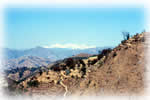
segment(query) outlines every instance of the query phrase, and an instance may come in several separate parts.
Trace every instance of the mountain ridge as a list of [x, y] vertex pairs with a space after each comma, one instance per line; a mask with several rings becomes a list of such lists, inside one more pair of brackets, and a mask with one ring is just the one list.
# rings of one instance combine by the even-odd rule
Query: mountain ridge
[[65, 96], [76, 95], [96, 95], [96, 96], [108, 94], [117, 94], [121, 95], [132, 94], [139, 94], [143, 93], [145, 87], [144, 82], [145, 78], [144, 77], [144, 72], [145, 68], [144, 65], [144, 54], [145, 42], [144, 33], [140, 34], [137, 34], [133, 36], [133, 37], [126, 40], [124, 40], [117, 46], [113, 49], [106, 49], [102, 50], [102, 52], [97, 55], [92, 56], [85, 59], [77, 59], [73, 57], [67, 58], [53, 64], [48, 65], [48, 67], [33, 75], [28, 77], [28, 78], [18, 83], [13, 84], [10, 89], [16, 89], [16, 91], [22, 91], [22, 93], [28, 95], [32, 94], [45, 95]]
[[95, 54], [99, 53], [97, 52], [100, 51], [105, 48], [109, 48], [107, 47], [100, 47], [85, 49], [76, 49], [60, 48], [44, 48], [39, 46], [38, 47], [22, 50], [13, 49], [5, 48], [3, 50], [4, 54], [4, 58], [7, 59], [13, 59], [18, 58], [22, 56], [35, 56], [44, 58], [48, 58], [52, 60], [58, 60], [66, 58], [71, 56], [74, 55], [81, 53]]
[[52, 62], [54, 62], [52, 60], [40, 57], [32, 56], [23, 56], [15, 59], [5, 60], [3, 63], [3, 65], [5, 70], [9, 69], [22, 68], [20, 67], [34, 68], [42, 66], [46, 66]]

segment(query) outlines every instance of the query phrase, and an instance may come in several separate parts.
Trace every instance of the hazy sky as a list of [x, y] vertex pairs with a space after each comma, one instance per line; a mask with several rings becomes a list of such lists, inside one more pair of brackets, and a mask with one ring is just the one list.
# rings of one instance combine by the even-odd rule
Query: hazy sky
[[121, 32], [121, 31], [125, 30], [130, 32], [132, 34], [136, 34], [134, 33], [141, 32], [144, 28], [144, 9], [140, 8], [6, 8], [5, 11], [5, 25], [6, 39], [5, 47], [12, 48], [22, 49], [25, 48], [32, 48], [38, 46], [46, 46], [48, 47], [55, 46], [55, 44], [63, 46], [64, 45], [72, 45], [79, 46], [77, 45], [83, 46], [81, 45], [92, 46], [96, 46], [100, 47], [105, 46], [117, 46], [123, 38]]

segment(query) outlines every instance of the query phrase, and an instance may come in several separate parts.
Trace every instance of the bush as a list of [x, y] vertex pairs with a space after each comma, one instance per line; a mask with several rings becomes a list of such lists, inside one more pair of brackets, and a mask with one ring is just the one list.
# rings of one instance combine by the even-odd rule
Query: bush
[[66, 62], [66, 66], [70, 67], [70, 69], [73, 69], [75, 65], [74, 60], [72, 58], [68, 58], [67, 60], [66, 58], [65, 64]]
[[145, 38], [143, 36], [141, 39], [142, 42], [145, 42]]
[[102, 54], [98, 54], [98, 60], [99, 60], [104, 56]]
[[126, 41], [127, 40], [123, 40], [122, 39], [121, 44], [124, 44]]
[[38, 87], [39, 85], [39, 84], [38, 80], [30, 80], [32, 81], [28, 81], [27, 84], [29, 87]]
[[83, 73], [84, 76], [86, 73], [86, 67], [82, 67], [81, 70]]
[[91, 65], [94, 65], [97, 61], [97, 59], [95, 59], [91, 61]]
[[98, 60], [99, 60], [104, 56], [108, 57], [106, 56], [113, 50], [110, 48], [106, 49], [105, 49], [99, 54], [98, 55]]
[[113, 57], [117, 56], [117, 53], [115, 51], [113, 54]]
[[100, 68], [103, 64], [103, 62], [100, 60], [98, 63]]
[[81, 66], [86, 66], [83, 60], [79, 59], [79, 63], [83, 65]]

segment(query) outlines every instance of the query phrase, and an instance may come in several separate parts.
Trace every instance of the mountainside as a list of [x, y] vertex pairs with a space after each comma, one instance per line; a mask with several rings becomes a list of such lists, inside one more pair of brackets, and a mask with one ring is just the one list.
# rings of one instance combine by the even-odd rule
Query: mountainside
[[50, 59], [42, 58], [43, 57], [29, 56], [25, 56], [15, 59], [5, 60], [4, 65], [3, 63], [4, 69], [22, 68], [21, 67], [33, 68], [34, 67], [46, 66], [52, 62]]
[[108, 47], [99, 47], [95, 48], [83, 49], [76, 49], [60, 48], [49, 48], [38, 47], [34, 48], [25, 50], [15, 50], [9, 49], [7, 48], [3, 49], [4, 53], [4, 58], [7, 59], [14, 59], [24, 56], [35, 56], [44, 58], [48, 58], [54, 61], [62, 59], [73, 56], [74, 55], [76, 55], [80, 53], [96, 54], [98, 54], [98, 50], [99, 51], [103, 49]]
[[8, 77], [17, 81], [22, 79], [32, 74], [33, 72], [38, 70], [42, 68], [42, 67], [46, 67], [49, 64], [53, 62], [49, 59], [39, 57], [31, 56], [23, 56], [25, 57], [21, 57], [16, 59], [6, 60], [3, 64], [4, 68], [3, 66], [3, 70], [5, 71], [6, 76], [8, 76]]
[[85, 53], [81, 53], [73, 56], [74, 57], [89, 57], [93, 55]]
[[12, 78], [7, 77], [8, 83], [8, 90], [13, 92], [14, 93], [18, 92], [23, 94], [30, 95], [38, 94], [39, 95], [52, 95], [59, 96], [82, 95], [94, 95], [99, 96], [97, 95], [114, 94], [119, 94], [123, 95], [128, 94], [139, 94], [143, 92], [144, 90], [144, 69], [145, 71], [144, 62], [144, 46], [145, 42], [144, 33], [140, 34], [138, 34], [127, 40], [122, 41], [122, 43], [113, 49], [104, 49], [100, 54], [83, 59], [72, 57], [56, 62], [51, 64], [47, 67], [37, 71], [33, 74], [27, 77], [22, 80], [17, 81], [12, 79]]

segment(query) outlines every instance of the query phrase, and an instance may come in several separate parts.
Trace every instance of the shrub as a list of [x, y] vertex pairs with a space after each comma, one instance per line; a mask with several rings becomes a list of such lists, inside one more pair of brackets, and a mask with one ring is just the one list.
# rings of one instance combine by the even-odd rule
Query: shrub
[[102, 54], [98, 54], [98, 60], [99, 60], [104, 56]]
[[99, 54], [98, 55], [98, 60], [99, 60], [104, 56], [108, 57], [106, 56], [113, 50], [110, 48], [106, 49], [105, 49]]
[[100, 68], [103, 64], [103, 62], [100, 60], [98, 63]]
[[38, 80], [31, 80], [27, 82], [27, 85], [30, 87], [38, 87], [39, 85], [39, 84]]
[[127, 40], [123, 40], [122, 39], [121, 44], [124, 44], [126, 41]]
[[85, 64], [83, 60], [79, 59], [79, 63], [83, 65], [84, 67], [85, 65]]
[[86, 67], [82, 67], [81, 70], [83, 73], [84, 76], [86, 73]]
[[142, 42], [145, 42], [145, 38], [143, 36], [141, 39]]
[[91, 65], [94, 65], [97, 61], [97, 59], [95, 59], [91, 61]]
[[51, 67], [51, 70], [58, 71], [63, 70], [63, 67], [59, 65], [59, 63], [56, 64]]
[[68, 58], [65, 63], [66, 63], [66, 66], [69, 66], [71, 69], [74, 68], [75, 64], [73, 59], [72, 58]]
[[106, 49], [104, 49], [101, 54], [106, 55], [111, 52], [112, 49], [110, 48]]
[[68, 69], [65, 70], [67, 76], [68, 75], [70, 74], [70, 70]]
[[117, 54], [115, 51], [113, 54], [113, 56], [114, 58]]
[[42, 73], [42, 70], [39, 70], [40, 75], [42, 75], [43, 71]]

